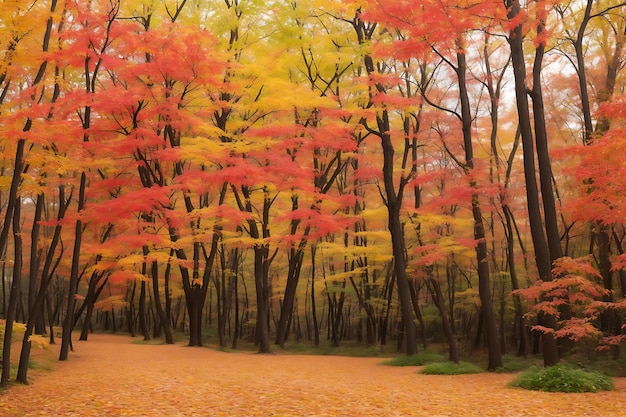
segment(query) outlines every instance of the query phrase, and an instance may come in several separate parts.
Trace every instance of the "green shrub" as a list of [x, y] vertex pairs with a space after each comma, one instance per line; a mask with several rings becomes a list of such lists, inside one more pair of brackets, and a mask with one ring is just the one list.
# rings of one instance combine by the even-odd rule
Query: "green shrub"
[[422, 366], [428, 363], [436, 362], [445, 360], [443, 355], [427, 351], [422, 352], [408, 356], [407, 355], [399, 356], [395, 357], [390, 360], [384, 362], [381, 364], [392, 366]]
[[433, 375], [450, 375], [469, 374], [480, 373], [484, 371], [477, 366], [467, 362], [461, 361], [457, 363], [453, 362], [437, 362], [426, 365], [421, 371], [422, 374]]
[[580, 369], [566, 364], [559, 364], [546, 368], [534, 366], [522, 374], [511, 383], [512, 386], [533, 390], [551, 392], [575, 393], [590, 392], [596, 392], [600, 390], [614, 390], [614, 385], [611, 378], [598, 372]]

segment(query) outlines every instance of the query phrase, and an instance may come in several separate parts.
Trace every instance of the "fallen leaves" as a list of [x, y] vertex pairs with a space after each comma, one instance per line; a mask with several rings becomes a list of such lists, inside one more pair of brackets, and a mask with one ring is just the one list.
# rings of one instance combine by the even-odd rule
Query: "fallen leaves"
[[615, 379], [616, 391], [591, 394], [564, 394], [533, 392], [506, 387], [513, 375], [488, 373], [452, 376], [420, 375], [415, 367], [392, 367], [380, 365], [381, 359], [291, 355], [261, 355], [249, 353], [225, 353], [206, 348], [192, 348], [180, 345], [140, 345], [132, 343], [134, 339], [125, 336], [91, 335], [88, 342], [74, 342], [76, 351], [67, 362], [55, 363], [54, 371], [37, 374], [28, 386], [14, 386], [0, 395], [0, 416], [328, 416], [608, 416], [626, 416], [626, 378]]

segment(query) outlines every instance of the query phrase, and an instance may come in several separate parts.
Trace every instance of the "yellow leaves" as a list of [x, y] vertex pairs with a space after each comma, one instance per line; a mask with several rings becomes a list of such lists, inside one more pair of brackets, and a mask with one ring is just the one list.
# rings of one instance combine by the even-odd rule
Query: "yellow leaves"
[[224, 143], [220, 142], [218, 138], [225, 133], [217, 128], [206, 126], [202, 126], [203, 134], [212, 134], [207, 137], [200, 136], [192, 137], [185, 137], [181, 138], [180, 158], [196, 164], [218, 163], [227, 154], [228, 150]]
[[113, 295], [108, 297], [107, 297], [100, 300], [94, 304], [94, 308], [104, 311], [110, 311], [114, 308], [116, 309], [122, 307], [129, 305], [128, 304], [123, 295]]
[[32, 345], [33, 347], [45, 349], [49, 348], [49, 344], [48, 337], [43, 335], [34, 335], [34, 334], [29, 336], [28, 340]]
[[[16, 339], [26, 331], [26, 327], [25, 323], [13, 322], [12, 331], [12, 338]], [[2, 319], [1, 321], [0, 319], [0, 339], [1, 341], [4, 337], [6, 326], [6, 320]]]
[[9, 176], [0, 176], [0, 190], [5, 191], [9, 189], [12, 181], [12, 178]]

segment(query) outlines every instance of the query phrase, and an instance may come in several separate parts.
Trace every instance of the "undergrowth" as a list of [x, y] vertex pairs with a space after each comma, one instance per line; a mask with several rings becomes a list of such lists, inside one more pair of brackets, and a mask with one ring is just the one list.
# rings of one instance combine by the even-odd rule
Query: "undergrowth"
[[552, 392], [572, 393], [595, 392], [602, 390], [614, 390], [614, 385], [612, 379], [608, 376], [596, 371], [589, 370], [585, 370], [566, 364], [559, 364], [546, 368], [533, 366], [510, 383], [512, 386], [530, 390]]
[[483, 369], [471, 363], [463, 361], [457, 362], [435, 362], [427, 365], [422, 369], [420, 373], [428, 375], [451, 375], [470, 374], [479, 373], [483, 372]]
[[440, 362], [446, 359], [444, 356], [440, 354], [428, 351], [423, 351], [416, 354], [407, 356], [408, 355], [398, 356], [393, 358], [382, 363], [382, 364], [392, 366], [422, 366], [434, 362]]
[[526, 370], [537, 363], [537, 360], [532, 359], [526, 359], [521, 357], [509, 355], [503, 355], [502, 359], [503, 365], [495, 370], [496, 373], [514, 373]]

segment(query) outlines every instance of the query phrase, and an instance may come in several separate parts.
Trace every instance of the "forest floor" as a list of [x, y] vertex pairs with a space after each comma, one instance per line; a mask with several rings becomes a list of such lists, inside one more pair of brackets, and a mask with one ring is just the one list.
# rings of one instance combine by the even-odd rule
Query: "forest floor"
[[[283, 354], [227, 353], [208, 348], [191, 348], [181, 344], [171, 345], [141, 344], [131, 337], [95, 334], [89, 336], [89, 341], [74, 341], [75, 350], [65, 362], [52, 361], [49, 370], [31, 369], [30, 385], [15, 385], [0, 394], [0, 416], [334, 416], [626, 416], [626, 378], [615, 378], [616, 391], [587, 394], [566, 394], [535, 392], [506, 387], [516, 375], [487, 373], [456, 376], [431, 376], [419, 374], [417, 367], [394, 367], [381, 365], [382, 358], [361, 358]], [[58, 346], [49, 349], [58, 352]]]

